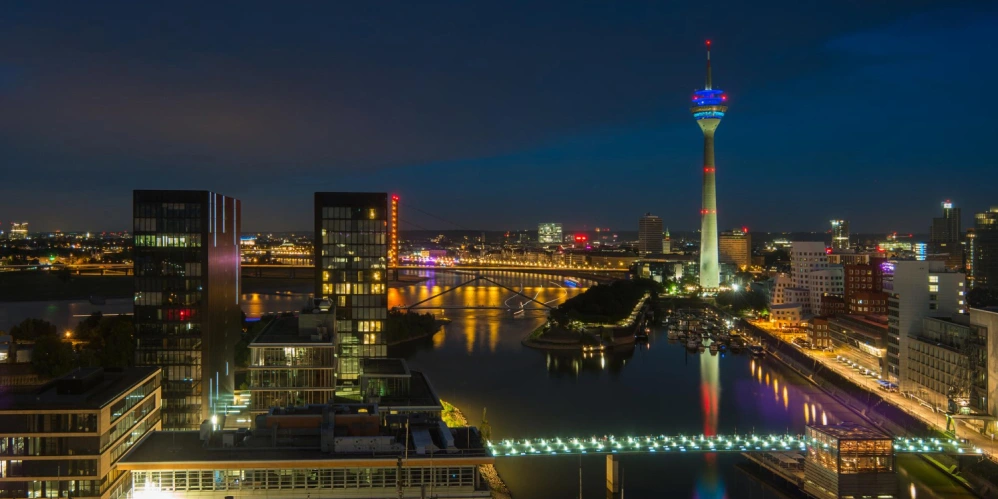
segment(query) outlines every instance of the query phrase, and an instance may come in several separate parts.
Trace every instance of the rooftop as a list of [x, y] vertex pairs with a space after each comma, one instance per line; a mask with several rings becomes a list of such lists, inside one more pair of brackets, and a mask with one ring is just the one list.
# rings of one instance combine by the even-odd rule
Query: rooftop
[[316, 331], [302, 331], [300, 327], [301, 316], [281, 316], [273, 319], [252, 342], [250, 346], [256, 347], [298, 344], [333, 344], [332, 334], [310, 334]]
[[380, 376], [406, 376], [410, 374], [408, 367], [404, 360], [397, 358], [362, 358], [362, 371], [365, 375]]
[[120, 369], [85, 368], [77, 369], [62, 377], [52, 381], [31, 392], [18, 394], [4, 401], [0, 410], [41, 410], [45, 411], [62, 410], [94, 410], [102, 408], [132, 389], [159, 370], [157, 367], [133, 367]]
[[849, 423], [843, 423], [836, 425], [809, 425], [810, 428], [840, 440], [893, 440], [892, 437], [873, 428]]

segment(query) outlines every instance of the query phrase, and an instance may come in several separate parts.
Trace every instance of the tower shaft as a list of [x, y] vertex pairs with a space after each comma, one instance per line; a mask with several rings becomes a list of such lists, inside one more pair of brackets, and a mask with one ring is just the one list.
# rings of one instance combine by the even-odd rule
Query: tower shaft
[[715, 180], [716, 171], [714, 157], [714, 133], [720, 120], [714, 119], [704, 119], [698, 121], [704, 136], [704, 151], [701, 222], [700, 273], [700, 286], [705, 289], [717, 289], [719, 285], [719, 266], [717, 220], [717, 214]]

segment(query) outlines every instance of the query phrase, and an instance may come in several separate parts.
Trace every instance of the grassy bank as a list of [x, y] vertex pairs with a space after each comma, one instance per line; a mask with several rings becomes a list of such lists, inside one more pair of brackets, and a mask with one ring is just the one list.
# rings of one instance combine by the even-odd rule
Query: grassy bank
[[441, 399], [441, 403], [443, 407], [442, 416], [443, 421], [448, 425], [446, 426], [453, 428], [466, 426], [468, 423], [466, 418], [460, 410], [453, 405]]

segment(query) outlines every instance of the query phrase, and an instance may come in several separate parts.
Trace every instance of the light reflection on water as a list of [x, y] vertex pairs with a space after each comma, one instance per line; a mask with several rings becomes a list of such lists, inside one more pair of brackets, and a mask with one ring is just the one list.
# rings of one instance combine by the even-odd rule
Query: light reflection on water
[[[747, 432], [802, 433], [806, 423], [834, 423], [857, 418], [798, 376], [765, 358], [755, 359], [745, 355], [689, 355], [681, 345], [669, 344], [664, 334], [653, 330], [649, 345], [586, 356], [579, 352], [540, 352], [523, 347], [519, 340], [543, 322], [544, 312], [527, 312], [524, 319], [514, 319], [504, 310], [435, 310], [426, 310], [454, 321], [430, 339], [390, 348], [389, 354], [408, 358], [412, 367], [426, 372], [441, 396], [460, 406], [472, 424], [478, 424], [486, 406], [495, 438], [540, 436], [656, 433]], [[737, 455], [721, 454], [714, 456], [621, 455], [621, 468], [626, 478], [626, 496], [632, 499], [670, 497], [774, 497], [767, 489], [735, 468], [744, 459]], [[497, 466], [518, 499], [578, 497], [578, 461], [553, 458], [500, 459]], [[62, 328], [75, 314], [86, 315], [94, 306], [84, 302], [34, 303], [3, 306], [8, 320], [47, 314]], [[481, 282], [458, 289], [428, 303], [433, 306], [489, 305], [509, 300], [512, 294], [498, 286]], [[512, 273], [494, 276], [498, 282], [518, 289], [522, 281], [525, 293], [542, 301], [566, 299], [582, 290], [561, 287], [549, 277], [525, 277]], [[414, 303], [465, 281], [459, 276], [429, 273], [431, 281], [389, 291], [389, 304]], [[309, 295], [299, 294], [245, 294], [244, 307], [249, 316], [298, 308]], [[583, 459], [583, 485], [585, 498], [605, 495], [605, 463], [599, 455]], [[903, 491], [910, 488], [915, 469], [921, 475], [933, 473], [919, 459], [899, 459]], [[972, 497], [957, 487], [937, 495], [919, 483], [913, 484], [921, 497]], [[131, 300], [109, 300], [104, 308], [130, 312]]]

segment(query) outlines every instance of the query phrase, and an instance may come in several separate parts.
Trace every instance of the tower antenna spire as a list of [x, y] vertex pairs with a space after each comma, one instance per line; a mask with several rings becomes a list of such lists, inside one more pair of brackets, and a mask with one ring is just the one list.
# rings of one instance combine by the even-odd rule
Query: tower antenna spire
[[710, 51], [711, 41], [706, 39], [707, 59], [706, 73], [705, 86], [705, 90], [712, 90], [712, 75], [710, 57]]

